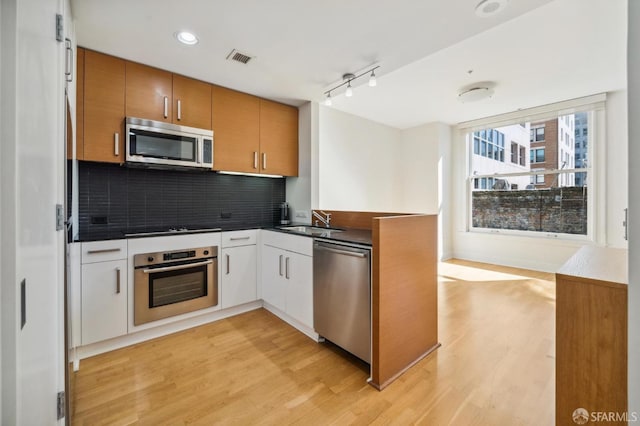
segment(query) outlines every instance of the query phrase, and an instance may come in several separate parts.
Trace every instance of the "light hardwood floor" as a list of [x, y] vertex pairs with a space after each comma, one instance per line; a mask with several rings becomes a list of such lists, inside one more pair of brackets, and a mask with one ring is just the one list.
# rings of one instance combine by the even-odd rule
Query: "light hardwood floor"
[[180, 425], [185, 424], [321, 424], [530, 425], [550, 425], [554, 423], [555, 286], [553, 274], [454, 260], [439, 266], [439, 338], [442, 346], [381, 392], [366, 384], [368, 366], [331, 345], [315, 343], [263, 309], [84, 360], [76, 376], [72, 418], [76, 425], [116, 424]]

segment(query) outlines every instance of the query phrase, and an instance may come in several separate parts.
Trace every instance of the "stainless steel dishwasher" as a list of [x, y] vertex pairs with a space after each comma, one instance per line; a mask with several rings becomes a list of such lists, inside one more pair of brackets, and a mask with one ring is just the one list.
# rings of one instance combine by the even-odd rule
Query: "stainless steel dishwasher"
[[332, 342], [370, 364], [371, 356], [371, 252], [370, 247], [338, 243], [317, 238], [314, 242], [313, 259], [313, 291], [314, 313], [314, 329], [322, 337]]

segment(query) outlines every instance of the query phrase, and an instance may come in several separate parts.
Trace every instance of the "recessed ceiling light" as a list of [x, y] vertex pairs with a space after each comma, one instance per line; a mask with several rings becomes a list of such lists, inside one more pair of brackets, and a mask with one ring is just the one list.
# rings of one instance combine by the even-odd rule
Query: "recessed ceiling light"
[[186, 31], [179, 31], [174, 34], [177, 40], [184, 44], [189, 45], [193, 45], [197, 44], [199, 40], [198, 39], [196, 35], [190, 32]]
[[475, 11], [476, 15], [480, 17], [488, 17], [496, 15], [502, 11], [503, 11], [507, 4], [508, 0], [483, 0], [476, 6]]
[[493, 88], [484, 86], [482, 87], [473, 87], [464, 91], [460, 92], [458, 95], [458, 100], [463, 103], [479, 101], [488, 98], [492, 96], [494, 92]]

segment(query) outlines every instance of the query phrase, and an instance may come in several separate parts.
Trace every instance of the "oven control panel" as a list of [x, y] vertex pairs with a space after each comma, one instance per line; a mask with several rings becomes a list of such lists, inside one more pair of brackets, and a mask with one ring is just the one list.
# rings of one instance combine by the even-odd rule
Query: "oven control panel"
[[147, 253], [134, 255], [134, 268], [154, 266], [179, 262], [197, 261], [198, 260], [209, 259], [217, 257], [218, 250], [218, 246], [212, 246], [167, 252]]

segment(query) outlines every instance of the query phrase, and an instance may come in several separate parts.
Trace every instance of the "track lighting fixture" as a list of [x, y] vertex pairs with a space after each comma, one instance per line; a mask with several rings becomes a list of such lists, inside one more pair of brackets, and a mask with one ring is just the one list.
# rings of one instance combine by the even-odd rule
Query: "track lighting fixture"
[[380, 66], [378, 65], [367, 67], [364, 71], [357, 74], [351, 73], [347, 73], [343, 74], [342, 79], [343, 79], [342, 83], [336, 85], [328, 90], [324, 92], [326, 96], [324, 104], [331, 107], [332, 102], [330, 93], [346, 85], [345, 96], [348, 97], [353, 97], [353, 88], [351, 82], [365, 75], [369, 75], [369, 80], [368, 85], [371, 87], [375, 87], [377, 83], [375, 72]]

